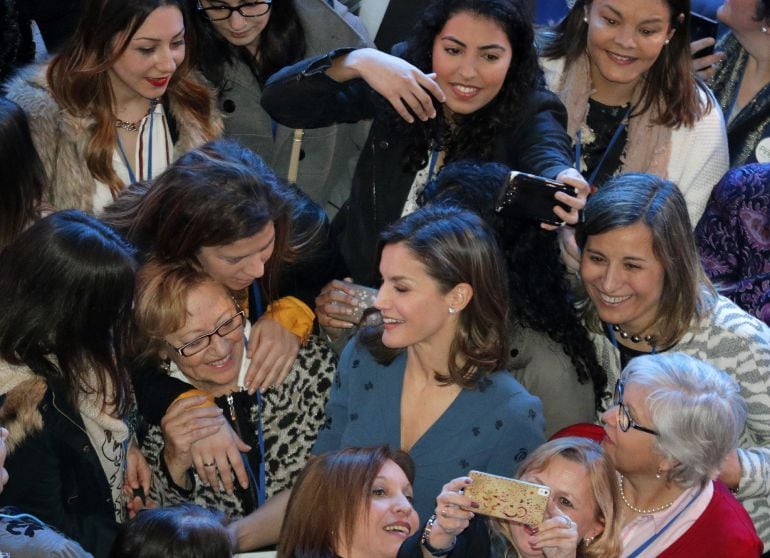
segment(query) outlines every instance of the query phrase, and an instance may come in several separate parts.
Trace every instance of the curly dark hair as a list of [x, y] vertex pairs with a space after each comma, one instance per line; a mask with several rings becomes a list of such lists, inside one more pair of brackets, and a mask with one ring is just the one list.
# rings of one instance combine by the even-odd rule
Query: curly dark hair
[[[515, 325], [547, 334], [553, 341], [559, 344], [570, 358], [580, 383], [593, 382], [595, 401], [598, 410], [607, 386], [607, 374], [598, 362], [594, 346], [578, 315], [555, 233], [541, 228], [531, 221], [503, 219], [494, 209], [500, 194], [506, 183], [510, 170], [503, 164], [462, 161], [447, 165], [425, 189], [419, 202], [423, 204], [448, 204], [474, 211], [493, 229], [503, 252], [508, 274], [508, 285], [511, 322]], [[537, 262], [536, 269], [530, 262]]]
[[407, 143], [404, 162], [405, 172], [416, 172], [427, 164], [426, 155], [431, 147], [437, 147], [445, 151], [445, 161], [468, 159], [491, 160], [496, 131], [503, 126], [515, 126], [520, 113], [512, 108], [526, 104], [525, 100], [542, 82], [534, 44], [534, 33], [528, 15], [528, 9], [524, 0], [434, 0], [423, 12], [406, 47], [402, 57], [426, 73], [432, 72], [432, 52], [434, 40], [451, 17], [464, 11], [494, 21], [504, 30], [511, 45], [512, 59], [500, 92], [490, 103], [472, 114], [455, 117], [455, 126], [449, 129], [440, 106], [435, 100], [437, 116], [434, 120], [408, 125], [393, 112], [393, 126], [400, 130]]
[[293, 0], [279, 0], [272, 3], [268, 22], [260, 34], [258, 57], [253, 56], [245, 47], [233, 46], [219, 33], [205, 16], [197, 10], [198, 0], [187, 0], [190, 10], [195, 13], [192, 19], [197, 38], [198, 48], [193, 55], [205, 77], [220, 89], [227, 88], [223, 73], [225, 64], [231, 64], [235, 61], [240, 61], [246, 64], [252, 71], [262, 86], [275, 71], [301, 60], [305, 57], [306, 45], [304, 30], [299, 19]]

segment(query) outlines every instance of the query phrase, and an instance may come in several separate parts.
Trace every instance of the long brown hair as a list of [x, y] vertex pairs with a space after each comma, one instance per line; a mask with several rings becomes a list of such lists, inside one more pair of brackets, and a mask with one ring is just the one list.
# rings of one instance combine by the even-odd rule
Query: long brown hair
[[[469, 304], [460, 313], [456, 334], [447, 357], [447, 371], [435, 371], [436, 380], [443, 384], [455, 384], [465, 388], [475, 388], [483, 376], [505, 368], [508, 356], [508, 341], [509, 307], [507, 289], [507, 277], [502, 254], [492, 231], [475, 213], [452, 206], [439, 204], [424, 207], [394, 223], [382, 233], [380, 251], [386, 245], [402, 243], [416, 259], [424, 265], [426, 272], [438, 285], [440, 292], [447, 293], [458, 284], [467, 283], [474, 289]], [[382, 330], [363, 327], [358, 338], [378, 362], [388, 365], [403, 349], [386, 348], [382, 343]]]
[[[693, 75], [689, 42], [690, 0], [665, 0], [671, 14], [669, 24], [674, 33], [644, 77], [638, 106], [634, 107], [634, 114], [638, 115], [653, 109], [657, 111], [657, 118], [652, 122], [668, 127], [691, 126], [712, 107], [712, 97], [707, 87]], [[541, 56], [550, 59], [565, 58], [565, 68], [573, 63], [587, 51], [588, 23], [583, 19], [593, 0], [577, 0], [568, 15], [559, 23], [540, 32], [538, 38]], [[700, 93], [705, 95], [707, 103], [701, 103]]]
[[[110, 81], [108, 71], [125, 50], [134, 34], [155, 9], [165, 6], [177, 6], [182, 13], [185, 23], [185, 39], [191, 49], [194, 38], [191, 33], [185, 5], [181, 0], [87, 0], [84, 4], [79, 24], [72, 38], [58, 55], [53, 58], [47, 70], [47, 82], [53, 96], [59, 105], [74, 116], [92, 118], [96, 121], [91, 128], [85, 155], [87, 166], [94, 178], [108, 185], [114, 197], [123, 189], [124, 185], [113, 169], [112, 161], [117, 135], [115, 124], [116, 102]], [[173, 74], [164, 97], [168, 101], [184, 108], [200, 127], [208, 139], [215, 137], [216, 133], [211, 123], [212, 105], [212, 93], [193, 75], [188, 54], [182, 63]]]
[[414, 462], [405, 452], [390, 449], [387, 445], [370, 448], [350, 448], [323, 454], [313, 458], [299, 476], [291, 494], [278, 545], [278, 558], [295, 558], [299, 557], [334, 558], [338, 556], [338, 551], [352, 541], [356, 526], [369, 509], [372, 485], [383, 465], [390, 459], [402, 469], [411, 485], [414, 481], [415, 469]]

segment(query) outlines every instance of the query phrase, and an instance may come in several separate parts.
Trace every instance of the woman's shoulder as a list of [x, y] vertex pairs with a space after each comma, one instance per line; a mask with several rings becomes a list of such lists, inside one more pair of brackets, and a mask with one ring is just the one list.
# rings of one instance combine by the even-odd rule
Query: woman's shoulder
[[361, 21], [343, 4], [335, 0], [295, 0], [294, 4], [303, 27], [307, 46], [306, 56], [313, 56], [325, 53], [340, 47], [361, 47], [368, 46], [371, 42]]
[[29, 368], [23, 365], [13, 365], [0, 359], [0, 406], [0, 425], [8, 429], [10, 434], [6, 442], [10, 453], [19, 444], [30, 436], [42, 431], [44, 427], [44, 419], [40, 409], [50, 390], [49, 385], [43, 377], [35, 375]]
[[52, 116], [60, 112], [61, 108], [53, 97], [49, 88], [46, 75], [49, 63], [40, 63], [27, 66], [19, 70], [7, 83], [4, 88], [5, 96], [16, 103], [31, 117], [48, 115]]

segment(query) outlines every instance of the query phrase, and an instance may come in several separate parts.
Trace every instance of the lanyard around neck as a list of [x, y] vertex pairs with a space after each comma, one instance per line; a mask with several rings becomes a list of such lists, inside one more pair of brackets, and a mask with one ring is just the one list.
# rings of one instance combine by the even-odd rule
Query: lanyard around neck
[[698, 491], [690, 500], [685, 507], [666, 523], [661, 530], [654, 534], [645, 541], [632, 553], [627, 558], [636, 558], [641, 556], [643, 552], [665, 532], [690, 506], [700, 495], [702, 491]]
[[[148, 148], [149, 152], [148, 159], [148, 165], [146, 179], [152, 179], [153, 175], [152, 168], [153, 146], [154, 112], [158, 101], [152, 100], [149, 116], [150, 120]], [[120, 154], [129, 174], [130, 184], [138, 182], [130, 164], [120, 138], [119, 134], [116, 133], [117, 142], [117, 146]], [[143, 123], [139, 130], [139, 138], [144, 133], [144, 123]]]
[[[603, 153], [600, 160], [589, 177], [588, 184], [593, 187], [600, 172], [604, 165], [609, 154], [619, 139], [621, 135], [627, 126], [629, 116], [633, 105], [629, 104], [609, 143]], [[576, 138], [575, 149], [575, 165], [578, 170], [580, 169], [580, 163], [582, 156], [582, 131], [578, 129]]]

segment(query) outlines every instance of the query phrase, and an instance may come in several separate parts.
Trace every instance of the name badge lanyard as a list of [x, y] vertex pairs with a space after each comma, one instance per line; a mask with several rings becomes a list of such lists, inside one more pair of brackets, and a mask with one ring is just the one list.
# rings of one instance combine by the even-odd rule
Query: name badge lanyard
[[[147, 179], [151, 179], [153, 176], [152, 167], [153, 145], [154, 111], [157, 102], [153, 100], [150, 111], [149, 137], [148, 148], [149, 149]], [[129, 175], [130, 183], [133, 184], [138, 182], [136, 177], [129, 162], [121, 141], [119, 135], [116, 135], [119, 152], [126, 167]], [[143, 125], [139, 132], [139, 138], [143, 133], [144, 127]]]
[[700, 490], [687, 504], [683, 509], [678, 512], [675, 516], [666, 523], [662, 529], [650, 537], [636, 549], [633, 553], [628, 556], [628, 558], [637, 558], [641, 556], [643, 552], [669, 528], [690, 506], [700, 494]]
[[[632, 106], [629, 104], [608, 145], [604, 151], [601, 158], [588, 179], [589, 186], [594, 187], [597, 178], [606, 161], [608, 155], [619, 139], [621, 135], [626, 128], [628, 119], [631, 112]], [[580, 164], [582, 156], [582, 130], [577, 131], [575, 150], [575, 167], [580, 172]]]
[[[258, 473], [256, 478], [247, 458], [243, 452], [241, 453], [242, 459], [251, 483], [252, 487], [256, 486], [256, 494], [258, 507], [262, 507], [266, 500], [266, 462], [263, 427], [262, 420], [262, 411], [263, 407], [261, 394], [258, 389], [254, 395], [257, 405], [257, 433], [258, 447], [260, 454]], [[245, 350], [248, 350], [248, 340], [244, 337]]]

